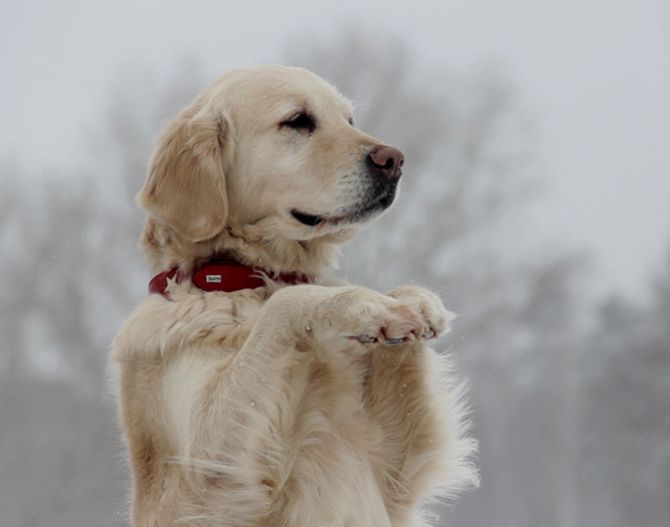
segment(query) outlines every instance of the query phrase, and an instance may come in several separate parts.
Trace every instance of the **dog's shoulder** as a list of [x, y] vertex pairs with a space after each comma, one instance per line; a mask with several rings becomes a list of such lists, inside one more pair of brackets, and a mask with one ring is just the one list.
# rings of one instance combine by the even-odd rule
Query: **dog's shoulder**
[[175, 354], [182, 352], [201, 352], [205, 350], [236, 349], [241, 346], [266, 299], [264, 292], [251, 290], [240, 291], [232, 294], [216, 293], [205, 293], [192, 289], [181, 288], [170, 292], [169, 298], [153, 294], [143, 301], [123, 324], [114, 339], [110, 359], [116, 363], [165, 361]]

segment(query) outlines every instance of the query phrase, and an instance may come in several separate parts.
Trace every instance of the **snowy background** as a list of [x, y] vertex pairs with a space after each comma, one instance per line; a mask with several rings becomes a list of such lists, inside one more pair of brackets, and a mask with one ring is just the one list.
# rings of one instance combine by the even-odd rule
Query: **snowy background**
[[128, 477], [105, 369], [109, 343], [120, 322], [144, 296], [148, 274], [135, 249], [142, 218], [131, 200], [143, 181], [151, 147], [162, 124], [226, 69], [255, 63], [303, 64], [328, 79], [356, 102], [358, 125], [404, 150], [407, 160], [402, 192], [395, 208], [345, 249], [344, 276], [382, 290], [411, 280], [434, 288], [461, 317], [441, 347], [452, 353], [469, 380], [483, 485], [443, 511], [444, 525], [455, 527], [667, 527], [670, 523], [670, 76], [670, 3], [662, 1], [415, 1], [407, 3], [367, 2], [183, 2], [4, 1], [0, 8], [0, 242], [0, 526], [5, 527], [124, 526]]

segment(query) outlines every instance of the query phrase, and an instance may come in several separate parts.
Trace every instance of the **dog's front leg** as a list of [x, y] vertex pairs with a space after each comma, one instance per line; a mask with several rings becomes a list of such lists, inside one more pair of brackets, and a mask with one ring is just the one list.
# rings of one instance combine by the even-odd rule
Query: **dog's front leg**
[[446, 493], [455, 490], [460, 486], [475, 483], [476, 478], [470, 466], [469, 454], [476, 448], [472, 440], [465, 439], [459, 386], [449, 379], [449, 367], [445, 357], [439, 355], [427, 346], [423, 340], [434, 338], [444, 332], [452, 315], [446, 311], [437, 295], [425, 289], [412, 286], [402, 286], [387, 294], [420, 315], [423, 323], [420, 336], [399, 346], [383, 346], [373, 351], [369, 358], [370, 364], [365, 393], [366, 404], [372, 418], [380, 424], [385, 438], [380, 455], [384, 462], [379, 468], [384, 485], [388, 511], [394, 525], [414, 524], [412, 519], [417, 503], [439, 490]]

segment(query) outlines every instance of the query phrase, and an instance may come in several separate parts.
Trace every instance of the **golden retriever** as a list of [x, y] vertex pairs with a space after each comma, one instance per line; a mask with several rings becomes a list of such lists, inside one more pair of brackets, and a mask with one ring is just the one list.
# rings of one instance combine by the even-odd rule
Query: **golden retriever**
[[[149, 213], [140, 242], [156, 274], [174, 268], [161, 294], [151, 294], [123, 325], [115, 339], [111, 359], [120, 367], [120, 414], [130, 456], [134, 486], [132, 516], [135, 527], [203, 526], [344, 527], [398, 527], [427, 525], [426, 503], [430, 497], [449, 495], [478, 481], [470, 459], [476, 443], [468, 438], [459, 385], [450, 379], [447, 361], [424, 343], [445, 331], [450, 317], [437, 296], [426, 289], [405, 285], [385, 294], [328, 279], [328, 271], [336, 266], [339, 245], [392, 204], [403, 167], [402, 153], [354, 127], [351, 104], [324, 80], [301, 68], [270, 66], [232, 71], [209, 87], [168, 126], [157, 145], [138, 202]], [[213, 258], [226, 258], [229, 265], [263, 274], [262, 283], [227, 292], [201, 290], [188, 277]]]

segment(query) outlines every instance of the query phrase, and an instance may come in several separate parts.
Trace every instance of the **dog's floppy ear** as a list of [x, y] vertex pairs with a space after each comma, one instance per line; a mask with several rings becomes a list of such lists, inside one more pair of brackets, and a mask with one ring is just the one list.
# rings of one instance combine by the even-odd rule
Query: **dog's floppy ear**
[[137, 197], [138, 203], [160, 222], [169, 225], [181, 235], [194, 242], [205, 240], [212, 237], [222, 230], [226, 223], [228, 211], [224, 174], [225, 143], [229, 142], [228, 122], [223, 115], [214, 116], [199, 108], [193, 106], [183, 111], [168, 127], [160, 139], [151, 160], [148, 177]]

